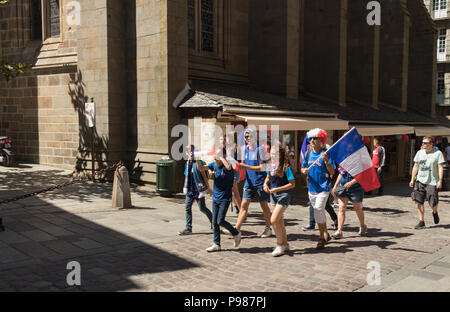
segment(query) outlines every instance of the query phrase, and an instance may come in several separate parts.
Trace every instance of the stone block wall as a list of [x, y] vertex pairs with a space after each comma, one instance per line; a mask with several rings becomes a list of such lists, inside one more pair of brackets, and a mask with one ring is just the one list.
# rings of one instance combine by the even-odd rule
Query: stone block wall
[[332, 101], [341, 105], [345, 105], [346, 65], [347, 20], [346, 22], [347, 0], [314, 0], [314, 1], [304, 1], [304, 17], [303, 44], [304, 48], [302, 81], [305, 92], [313, 94]]
[[347, 55], [347, 100], [360, 102], [377, 107], [378, 101], [378, 90], [379, 42], [379, 26], [369, 26], [366, 18], [368, 13], [366, 6], [366, 1], [350, 1], [348, 13], [348, 32]]
[[[429, 116], [435, 116], [436, 88], [437, 66], [436, 68], [437, 31], [433, 25], [431, 18], [424, 4], [420, 1], [408, 0], [408, 11], [413, 22], [410, 29], [409, 58], [408, 83], [408, 108], [420, 112]], [[429, 49], [431, 45], [435, 49]]]
[[386, 0], [381, 7], [382, 13], [382, 18], [380, 40], [380, 91], [379, 98], [380, 102], [388, 104], [402, 110], [407, 110], [408, 59], [409, 47], [409, 39], [410, 21], [407, 9], [406, 0]]
[[77, 26], [69, 26], [67, 22], [67, 0], [61, 0], [61, 36], [54, 38], [45, 38], [41, 40], [31, 41], [31, 35], [30, 11], [29, 0], [12, 1], [5, 6], [0, 7], [0, 25], [1, 57], [12, 62], [27, 62], [33, 66], [32, 70], [8, 83], [0, 81], [0, 135], [7, 135], [12, 137], [14, 151], [16, 152], [18, 161], [36, 163], [69, 169], [74, 168], [78, 145], [78, 125], [79, 119], [78, 108], [71, 98], [69, 85], [76, 70], [77, 55], [75, 34]]

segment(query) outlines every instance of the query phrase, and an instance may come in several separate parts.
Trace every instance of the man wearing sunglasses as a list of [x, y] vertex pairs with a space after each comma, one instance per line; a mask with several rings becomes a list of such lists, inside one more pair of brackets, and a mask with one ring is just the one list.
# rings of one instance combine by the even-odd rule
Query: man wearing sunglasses
[[419, 218], [419, 222], [415, 227], [415, 229], [421, 229], [425, 227], [424, 216], [424, 204], [425, 200], [428, 201], [433, 211], [434, 224], [439, 224], [438, 207], [439, 200], [438, 193], [442, 188], [443, 177], [445, 160], [441, 151], [435, 149], [435, 143], [433, 138], [429, 137], [424, 137], [422, 143], [422, 147], [420, 151], [418, 151], [414, 159], [415, 164], [412, 171], [412, 177], [410, 183], [410, 187], [414, 188], [412, 195], [412, 199], [418, 206]]

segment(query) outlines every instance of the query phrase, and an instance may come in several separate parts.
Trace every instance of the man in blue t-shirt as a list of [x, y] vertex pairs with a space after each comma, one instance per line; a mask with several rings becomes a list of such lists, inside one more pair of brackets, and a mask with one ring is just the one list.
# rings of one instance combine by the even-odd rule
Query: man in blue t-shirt
[[265, 166], [267, 162], [265, 147], [257, 145], [256, 132], [248, 128], [245, 133], [245, 141], [246, 145], [245, 149], [244, 162], [238, 165], [246, 170], [246, 176], [243, 194], [243, 198], [240, 211], [236, 225], [236, 229], [240, 230], [244, 221], [246, 220], [248, 213], [248, 209], [252, 199], [257, 195], [261, 207], [263, 211], [266, 226], [264, 231], [261, 235], [262, 238], [266, 238], [272, 236], [271, 223], [271, 212], [268, 204], [269, 198], [269, 194], [264, 191], [263, 187], [266, 177]]
[[320, 231], [320, 238], [316, 249], [323, 249], [325, 245], [331, 238], [327, 231], [326, 222], [325, 207], [328, 200], [331, 189], [331, 178], [334, 174], [335, 167], [333, 161], [331, 161], [325, 151], [327, 137], [327, 133], [321, 129], [312, 129], [307, 135], [310, 141], [312, 149], [307, 162], [306, 158], [303, 160], [301, 173], [308, 175], [308, 189], [310, 202], [314, 209], [314, 217]]

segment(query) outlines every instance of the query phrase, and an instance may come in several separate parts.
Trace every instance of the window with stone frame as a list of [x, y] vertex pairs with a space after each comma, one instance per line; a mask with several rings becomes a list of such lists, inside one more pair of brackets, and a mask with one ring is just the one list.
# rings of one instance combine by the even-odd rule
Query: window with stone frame
[[224, 0], [188, 0], [188, 40], [190, 53], [194, 55], [202, 55], [217, 56], [219, 52], [219, 16], [221, 15], [220, 8]]
[[33, 40], [44, 40], [50, 38], [56, 38], [60, 37], [61, 31], [61, 17], [60, 0], [30, 0], [30, 23], [31, 28], [30, 39]]

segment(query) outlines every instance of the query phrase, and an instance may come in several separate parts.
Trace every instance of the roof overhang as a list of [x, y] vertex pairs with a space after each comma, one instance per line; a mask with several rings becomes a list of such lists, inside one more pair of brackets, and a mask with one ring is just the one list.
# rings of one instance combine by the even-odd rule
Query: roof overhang
[[450, 128], [441, 126], [430, 126], [428, 127], [422, 126], [420, 127], [415, 127], [415, 132], [417, 136], [450, 136]]
[[396, 135], [413, 134], [415, 130], [413, 126], [397, 125], [354, 125], [357, 129], [358, 133], [363, 136], [385, 136]]
[[275, 116], [241, 114], [236, 114], [236, 118], [256, 127], [267, 126], [267, 128], [274, 126], [278, 126], [280, 131], [303, 131], [315, 128], [320, 128], [326, 130], [348, 130], [349, 128], [348, 121], [343, 120], [333, 117], [320, 117], [298, 116]]

